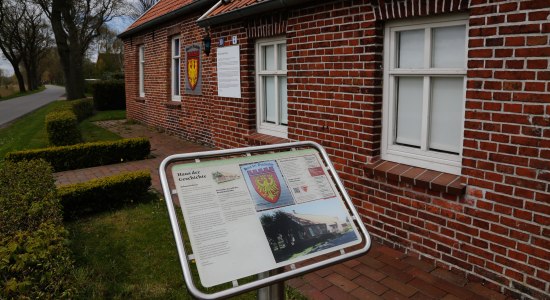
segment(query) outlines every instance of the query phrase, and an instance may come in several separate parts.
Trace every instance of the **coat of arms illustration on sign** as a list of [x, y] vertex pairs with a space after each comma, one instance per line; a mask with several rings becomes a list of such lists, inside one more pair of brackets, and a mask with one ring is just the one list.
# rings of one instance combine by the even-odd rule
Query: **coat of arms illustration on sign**
[[248, 187], [256, 206], [256, 210], [259, 211], [295, 204], [292, 196], [286, 184], [276, 161], [265, 161], [256, 163], [241, 165], [241, 169]]
[[185, 92], [186, 94], [197, 95], [202, 95], [202, 84], [201, 47], [199, 44], [194, 44], [189, 46], [185, 47], [185, 71], [186, 69]]

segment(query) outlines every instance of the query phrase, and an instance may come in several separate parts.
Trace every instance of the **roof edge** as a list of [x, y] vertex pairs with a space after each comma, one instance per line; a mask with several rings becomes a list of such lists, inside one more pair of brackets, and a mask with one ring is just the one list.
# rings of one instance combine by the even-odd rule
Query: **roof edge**
[[267, 1], [259, 2], [253, 5], [247, 6], [240, 9], [235, 10], [216, 16], [208, 18], [202, 18], [197, 21], [198, 25], [202, 27], [212, 26], [221, 24], [227, 22], [242, 18], [248, 17], [254, 15], [268, 12], [277, 9], [286, 8], [297, 5], [313, 1], [311, 0], [279, 0], [277, 1]]
[[122, 39], [127, 38], [137, 33], [155, 26], [168, 21], [196, 10], [208, 7], [216, 2], [218, 0], [198, 0], [176, 10], [168, 12], [168, 13], [153, 19], [138, 26], [129, 30], [123, 32], [118, 35], [118, 38]]

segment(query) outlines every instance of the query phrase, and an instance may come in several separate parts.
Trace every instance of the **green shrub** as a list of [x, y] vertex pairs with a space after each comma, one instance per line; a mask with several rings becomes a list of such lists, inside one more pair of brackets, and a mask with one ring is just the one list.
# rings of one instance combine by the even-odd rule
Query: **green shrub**
[[20, 162], [13, 162], [5, 161], [3, 165], [0, 169], [0, 237], [5, 236], [10, 236], [19, 230], [30, 231], [36, 230], [40, 224], [49, 221], [59, 222], [61, 219], [59, 202], [56, 195], [55, 182], [52, 173], [52, 168], [47, 162], [40, 160], [31, 162], [24, 161]]
[[70, 276], [74, 269], [70, 251], [67, 246], [67, 233], [63, 226], [54, 224], [50, 222], [44, 222], [35, 230], [18, 232], [12, 236], [0, 238], [0, 274], [4, 277], [0, 281], [0, 299], [52, 299], [71, 298], [75, 291], [73, 287], [74, 283]]
[[110, 210], [121, 206], [144, 198], [151, 184], [151, 177], [149, 171], [135, 171], [93, 180], [87, 182], [64, 186], [58, 188], [58, 192], [60, 196], [65, 218], [70, 219], [99, 212]]
[[80, 133], [77, 126], [78, 124], [76, 115], [72, 111], [66, 110], [50, 112], [45, 118], [47, 134], [48, 134], [48, 139], [50, 143], [55, 146], [72, 145], [81, 142], [82, 140]]
[[73, 266], [66, 240], [67, 234], [62, 225], [61, 209], [55, 185], [51, 167], [45, 161], [4, 162], [0, 170], [0, 299], [47, 299], [70, 298], [73, 292], [71, 277]]
[[125, 109], [126, 107], [125, 85], [123, 80], [109, 80], [105, 81], [101, 81], [94, 83], [93, 88], [93, 97], [94, 105], [97, 110], [116, 110]]
[[85, 94], [89, 95], [93, 94], [93, 85], [100, 80], [96, 79], [85, 79], [84, 88], [84, 90]]
[[143, 159], [147, 157], [150, 153], [150, 144], [148, 140], [144, 138], [133, 138], [114, 141], [99, 142], [78, 144], [76, 145], [26, 150], [7, 153], [5, 157], [5, 161], [13, 161], [15, 162], [25, 160], [42, 159], [50, 163], [56, 172], [90, 167]]
[[56, 108], [55, 112], [69, 111], [73, 112], [76, 116], [78, 123], [85, 119], [93, 115], [94, 113], [94, 106], [92, 98], [84, 98], [82, 99], [68, 100], [63, 102], [60, 106]]
[[85, 99], [82, 99], [74, 100], [67, 102], [70, 104], [72, 112], [76, 115], [78, 123], [79, 122], [80, 122], [94, 114], [94, 108], [93, 99], [89, 98]]

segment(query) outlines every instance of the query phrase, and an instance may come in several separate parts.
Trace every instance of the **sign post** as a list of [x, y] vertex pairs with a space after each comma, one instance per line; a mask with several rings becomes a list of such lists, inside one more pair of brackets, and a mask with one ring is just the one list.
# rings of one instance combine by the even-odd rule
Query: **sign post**
[[[160, 177], [185, 281], [191, 294], [200, 299], [213, 299], [227, 297], [268, 286], [259, 292], [260, 299], [284, 298], [284, 280], [359, 256], [367, 252], [371, 243], [370, 237], [342, 184], [327, 154], [321, 146], [312, 142], [295, 142], [284, 144], [173, 155], [163, 160], [160, 167]], [[179, 223], [184, 223], [192, 251], [186, 249]], [[212, 294], [205, 291], [230, 282], [233, 286]], [[196, 267], [202, 291], [193, 280], [192, 267]], [[180, 204], [181, 212], [176, 214], [175, 199]]]

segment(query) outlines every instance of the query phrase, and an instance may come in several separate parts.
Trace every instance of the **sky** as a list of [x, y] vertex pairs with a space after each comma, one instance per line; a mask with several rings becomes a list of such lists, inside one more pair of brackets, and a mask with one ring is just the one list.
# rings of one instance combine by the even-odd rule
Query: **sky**
[[[121, 33], [123, 31], [132, 23], [131, 19], [125, 16], [117, 17], [106, 24], [117, 33]], [[2, 75], [9, 76], [13, 75], [13, 69], [11, 65], [8, 60], [6, 60], [0, 52], [0, 69], [2, 69]], [[97, 53], [94, 53], [90, 59], [93, 61], [97, 61]]]

